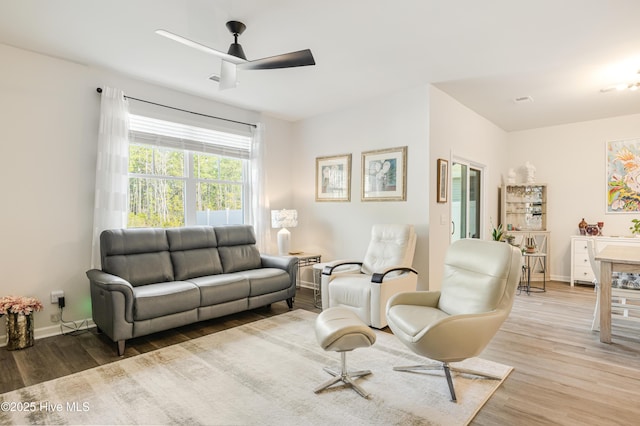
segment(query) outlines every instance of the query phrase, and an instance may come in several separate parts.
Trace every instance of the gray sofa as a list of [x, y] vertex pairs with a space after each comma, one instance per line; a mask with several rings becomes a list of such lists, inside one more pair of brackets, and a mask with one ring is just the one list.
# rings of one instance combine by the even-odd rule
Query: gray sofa
[[285, 300], [292, 309], [296, 288], [298, 258], [261, 255], [255, 245], [256, 239], [252, 226], [242, 225], [213, 227], [204, 226], [162, 229], [156, 228], [120, 229], [103, 231], [100, 238], [102, 270], [94, 269], [87, 271], [90, 284], [93, 320], [99, 329], [117, 344], [118, 355], [124, 355], [125, 340], [164, 330], [267, 305]]

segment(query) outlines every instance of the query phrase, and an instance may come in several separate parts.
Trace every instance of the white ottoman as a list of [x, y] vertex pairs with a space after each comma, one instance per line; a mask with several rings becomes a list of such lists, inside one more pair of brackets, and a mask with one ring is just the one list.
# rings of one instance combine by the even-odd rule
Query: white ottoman
[[340, 381], [349, 385], [365, 399], [370, 395], [357, 385], [353, 379], [371, 374], [370, 370], [348, 372], [346, 365], [346, 353], [357, 348], [369, 347], [376, 341], [376, 333], [359, 319], [356, 314], [348, 309], [340, 307], [333, 307], [325, 310], [317, 317], [315, 325], [316, 336], [319, 344], [325, 351], [335, 351], [341, 353], [341, 371], [337, 372], [325, 366], [324, 370], [335, 377], [315, 389], [316, 394]]

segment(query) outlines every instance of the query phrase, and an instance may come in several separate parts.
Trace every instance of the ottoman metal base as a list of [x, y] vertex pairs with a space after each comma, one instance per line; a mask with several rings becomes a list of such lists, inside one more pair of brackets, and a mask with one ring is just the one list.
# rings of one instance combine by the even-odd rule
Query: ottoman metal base
[[337, 372], [327, 367], [323, 369], [334, 377], [318, 387], [314, 391], [316, 394], [339, 382], [349, 385], [360, 395], [365, 398], [368, 398], [369, 394], [357, 384], [353, 379], [371, 374], [371, 370], [364, 370], [348, 372], [346, 365], [346, 352], [341, 352], [341, 371]]

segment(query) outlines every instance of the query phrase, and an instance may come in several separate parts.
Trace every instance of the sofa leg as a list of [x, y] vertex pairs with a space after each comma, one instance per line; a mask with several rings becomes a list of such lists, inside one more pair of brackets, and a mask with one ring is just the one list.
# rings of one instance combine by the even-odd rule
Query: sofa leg
[[287, 298], [286, 301], [289, 309], [292, 309], [293, 307], [293, 298]]
[[123, 356], [125, 351], [125, 340], [120, 340], [118, 341], [117, 342], [117, 350], [118, 356]]

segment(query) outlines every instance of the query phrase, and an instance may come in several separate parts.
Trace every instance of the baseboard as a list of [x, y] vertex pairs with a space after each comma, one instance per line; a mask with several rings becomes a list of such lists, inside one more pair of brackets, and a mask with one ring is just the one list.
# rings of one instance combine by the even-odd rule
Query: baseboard
[[550, 277], [550, 280], [553, 281], [557, 281], [570, 283], [570, 278], [569, 276], [553, 275], [553, 273]]
[[[36, 340], [53, 336], [64, 334], [69, 332], [68, 328], [67, 330], [61, 329], [61, 324], [44, 327], [34, 329], [34, 339]], [[81, 324], [85, 321], [88, 329], [97, 327], [91, 318], [87, 318], [86, 320], [79, 320], [73, 322], [77, 324]], [[4, 335], [0, 335], [0, 347], [6, 346], [7, 336], [6, 334]]]

